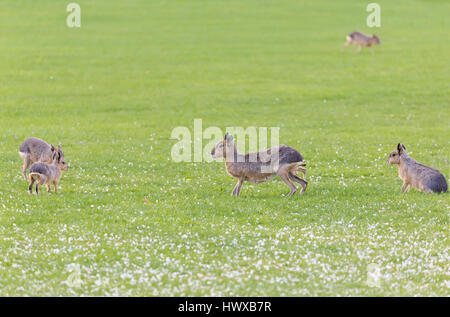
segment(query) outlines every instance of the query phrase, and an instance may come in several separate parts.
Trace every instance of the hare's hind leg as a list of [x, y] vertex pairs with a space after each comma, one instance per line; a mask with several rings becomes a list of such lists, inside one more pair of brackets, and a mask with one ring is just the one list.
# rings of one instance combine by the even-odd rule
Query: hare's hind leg
[[26, 172], [30, 165], [31, 165], [31, 161], [30, 156], [29, 154], [21, 153], [20, 154], [24, 161], [24, 163], [22, 169], [23, 176], [26, 181], [27, 179], [27, 177]]
[[307, 175], [307, 169], [302, 167], [298, 167], [297, 170], [290, 171], [293, 173], [291, 174], [298, 175], [297, 172], [298, 171], [300, 171], [303, 175], [303, 177], [306, 177]]
[[29, 181], [29, 185], [28, 190], [29, 188], [29, 193], [32, 194], [32, 189], [35, 182], [35, 180], [30, 174]]
[[279, 177], [283, 180], [290, 189], [290, 194], [289, 192], [288, 197], [294, 195], [297, 190], [297, 188], [290, 180], [289, 174], [289, 170], [290, 166], [282, 166], [284, 167], [280, 167], [277, 173]]
[[341, 52], [344, 52], [345, 48], [348, 46], [352, 44], [352, 39], [348, 36], [347, 35], [346, 41], [343, 46], [341, 50]]
[[302, 186], [302, 190], [300, 191], [300, 195], [302, 195], [306, 190], [308, 183], [308, 182], [302, 179], [293, 173], [290, 172], [289, 175], [290, 179], [298, 183]]
[[46, 177], [42, 175], [41, 176], [41, 177], [37, 183], [36, 184], [36, 195], [40, 194], [39, 193], [39, 186], [43, 186], [41, 185], [45, 184], [46, 180]]

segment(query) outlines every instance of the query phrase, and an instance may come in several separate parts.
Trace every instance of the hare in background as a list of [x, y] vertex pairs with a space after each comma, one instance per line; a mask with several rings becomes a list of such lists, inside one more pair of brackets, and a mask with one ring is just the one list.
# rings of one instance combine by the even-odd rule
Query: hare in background
[[345, 48], [346, 47], [352, 44], [354, 44], [357, 49], [358, 54], [360, 52], [363, 46], [368, 47], [370, 47], [371, 52], [374, 53], [373, 48], [373, 46], [378, 45], [380, 45], [380, 40], [378, 36], [374, 35], [370, 36], [356, 31], [350, 34], [346, 37], [346, 41], [343, 46], [342, 51], [343, 52]]

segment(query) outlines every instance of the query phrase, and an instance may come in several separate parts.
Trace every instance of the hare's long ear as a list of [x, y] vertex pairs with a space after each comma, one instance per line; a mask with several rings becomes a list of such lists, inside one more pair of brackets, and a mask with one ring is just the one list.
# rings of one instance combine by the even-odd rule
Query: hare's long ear
[[229, 142], [233, 141], [233, 136], [227, 132], [224, 139], [228, 142]]
[[51, 152], [54, 152], [55, 150], [55, 146], [54, 148], [53, 144], [51, 144]]
[[228, 140], [227, 139], [229, 135], [229, 134], [227, 131], [224, 137], [224, 140]]
[[62, 144], [63, 143], [59, 142], [58, 149], [62, 149]]
[[403, 150], [406, 150], [405, 146], [401, 143], [398, 143], [397, 148], [399, 154], [401, 154], [405, 151]]
[[53, 152], [52, 159], [53, 163], [54, 162], [56, 161], [57, 153], [58, 152]]

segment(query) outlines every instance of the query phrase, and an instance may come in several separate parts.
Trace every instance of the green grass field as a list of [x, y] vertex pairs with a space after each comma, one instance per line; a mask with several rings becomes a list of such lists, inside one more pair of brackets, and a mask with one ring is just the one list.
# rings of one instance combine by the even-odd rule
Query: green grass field
[[[5, 1], [0, 6], [0, 296], [68, 296], [72, 295], [177, 296], [449, 296], [449, 194], [429, 195], [413, 190], [403, 195], [396, 166], [386, 164], [386, 158], [399, 141], [404, 143], [410, 155], [422, 163], [438, 168], [448, 179], [450, 172], [449, 50], [449, 1], [381, 0], [381, 28], [366, 27], [366, 2], [357, 1], [265, 1], [261, 0], [155, 1], [77, 1], [81, 6], [81, 28], [68, 28], [66, 22], [68, 1]], [[280, 127], [280, 142], [297, 148], [308, 162], [308, 190], [303, 196], [285, 197], [289, 190], [279, 178], [259, 185], [245, 183], [238, 199], [229, 196], [236, 181], [227, 175], [223, 163], [176, 163], [171, 160], [172, 129], [180, 125], [192, 129], [195, 118], [203, 119], [203, 127]], [[62, 176], [59, 194], [29, 195], [21, 173], [22, 161], [17, 152], [21, 143], [32, 135], [57, 145], [60, 140], [71, 169]], [[378, 34], [382, 42], [373, 55], [366, 48], [359, 54], [339, 52], [347, 34], [355, 30]], [[373, 265], [379, 270], [377, 285], [369, 283]]]

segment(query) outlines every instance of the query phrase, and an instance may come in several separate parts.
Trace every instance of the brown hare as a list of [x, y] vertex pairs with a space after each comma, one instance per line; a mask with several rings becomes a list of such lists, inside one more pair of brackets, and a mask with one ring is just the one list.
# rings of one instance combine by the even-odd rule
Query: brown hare
[[20, 147], [19, 152], [20, 156], [23, 158], [24, 162], [22, 170], [23, 176], [26, 181], [27, 179], [26, 171], [33, 163], [38, 162], [53, 163], [53, 154], [58, 153], [62, 161], [64, 161], [64, 154], [62, 150], [62, 146], [61, 142], [57, 148], [52, 145], [47, 144], [46, 142], [40, 139], [36, 138], [29, 138], [24, 141]]
[[345, 47], [350, 46], [348, 45], [354, 44], [357, 49], [358, 54], [361, 50], [363, 46], [368, 47], [370, 47], [372, 53], [374, 53], [373, 48], [374, 45], [380, 45], [380, 40], [378, 36], [374, 35], [370, 36], [356, 31], [350, 34], [346, 37], [346, 41], [343, 46], [342, 51], [344, 51]]
[[55, 193], [57, 193], [57, 186], [62, 174], [63, 169], [65, 171], [69, 169], [69, 165], [64, 160], [58, 152], [54, 152], [51, 164], [40, 162], [33, 163], [30, 168], [29, 181], [29, 191], [32, 195], [32, 187], [36, 181], [36, 194], [39, 195], [39, 186], [46, 184], [47, 186], [47, 191], [50, 192], [50, 185], [54, 185]]
[[407, 192], [410, 190], [411, 186], [421, 191], [428, 193], [438, 193], [447, 191], [448, 187], [445, 177], [438, 170], [419, 163], [412, 158], [408, 156], [405, 146], [403, 144], [399, 143], [394, 151], [391, 152], [387, 160], [387, 163], [392, 164], [398, 164], [399, 177], [403, 180], [402, 191]]
[[226, 170], [230, 176], [239, 179], [231, 194], [239, 197], [243, 182], [248, 181], [254, 183], [259, 183], [270, 179], [277, 175], [289, 186], [290, 190], [288, 196], [292, 196], [298, 189], [291, 181], [299, 183], [302, 187], [300, 194], [303, 194], [307, 187], [308, 183], [303, 179], [298, 177], [297, 170], [301, 171], [305, 177], [306, 175], [305, 163], [301, 154], [293, 148], [283, 145], [258, 152], [243, 154], [239, 153], [236, 146], [232, 135], [226, 133], [224, 139], [218, 142], [211, 152], [212, 158], [225, 158]]

